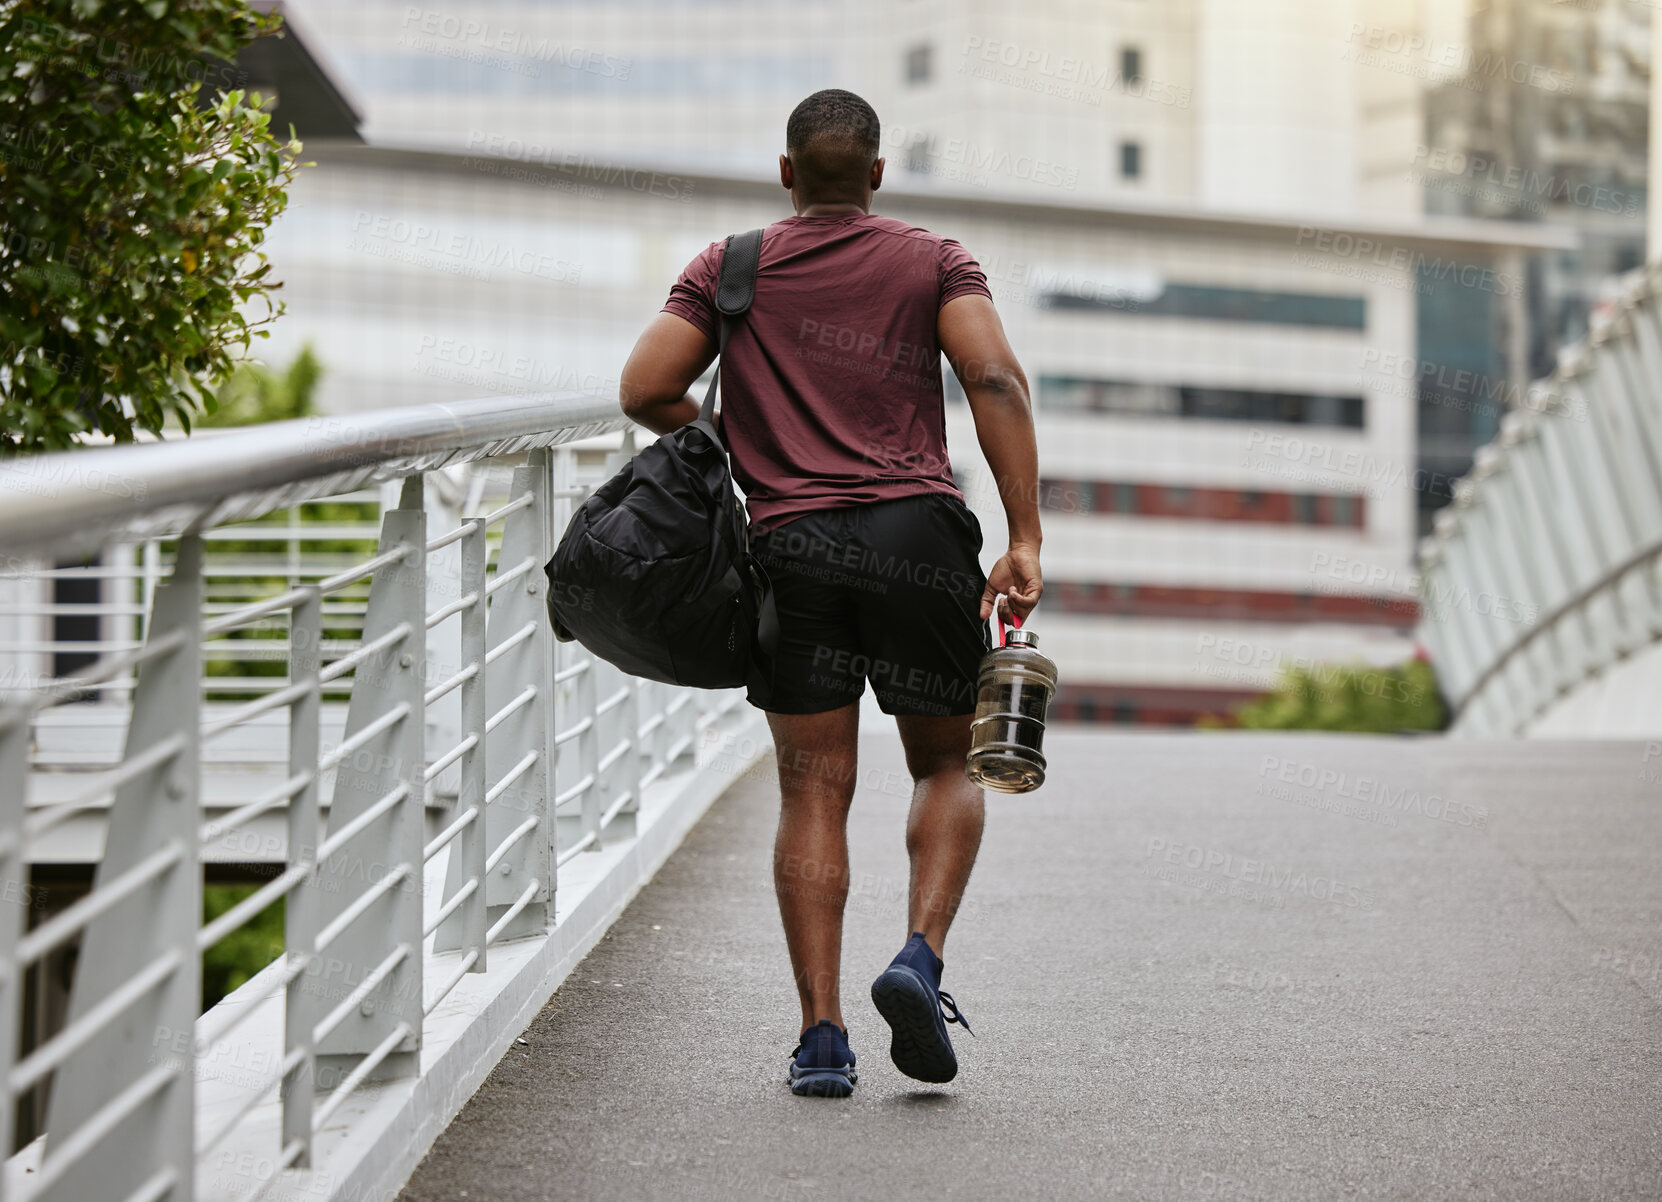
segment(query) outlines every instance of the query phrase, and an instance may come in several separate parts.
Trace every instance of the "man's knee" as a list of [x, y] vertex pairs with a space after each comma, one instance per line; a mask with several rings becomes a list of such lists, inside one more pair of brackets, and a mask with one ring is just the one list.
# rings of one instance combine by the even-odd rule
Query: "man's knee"
[[846, 803], [852, 801], [856, 780], [856, 761], [851, 757], [799, 748], [781, 747], [777, 756], [781, 793], [787, 803], [797, 800], [840, 800]]
[[970, 744], [970, 729], [973, 715], [949, 718], [902, 718], [899, 725], [908, 771], [917, 783], [955, 773], [962, 775]]

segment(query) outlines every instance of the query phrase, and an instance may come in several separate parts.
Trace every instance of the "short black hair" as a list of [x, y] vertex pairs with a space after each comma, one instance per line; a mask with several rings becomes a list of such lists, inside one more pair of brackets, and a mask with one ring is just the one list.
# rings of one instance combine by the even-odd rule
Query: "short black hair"
[[798, 104], [787, 121], [786, 148], [800, 179], [800, 186], [807, 195], [828, 198], [862, 188], [881, 150], [880, 123], [875, 111], [863, 98], [846, 90], [832, 88], [818, 91]]

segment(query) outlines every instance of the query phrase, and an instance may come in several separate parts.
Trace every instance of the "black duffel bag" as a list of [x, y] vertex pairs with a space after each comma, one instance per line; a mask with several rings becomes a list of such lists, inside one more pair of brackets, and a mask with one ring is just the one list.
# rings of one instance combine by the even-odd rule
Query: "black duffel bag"
[[[557, 637], [576, 640], [594, 654], [630, 674], [666, 683], [707, 688], [730, 688], [769, 680], [778, 634], [771, 584], [750, 550], [747, 517], [735, 491], [726, 449], [713, 423], [720, 359], [697, 420], [660, 438], [642, 451], [579, 506], [546, 568], [550, 617]], [[750, 309], [763, 231], [755, 230], [726, 239], [717, 290], [723, 351], [733, 322]]]

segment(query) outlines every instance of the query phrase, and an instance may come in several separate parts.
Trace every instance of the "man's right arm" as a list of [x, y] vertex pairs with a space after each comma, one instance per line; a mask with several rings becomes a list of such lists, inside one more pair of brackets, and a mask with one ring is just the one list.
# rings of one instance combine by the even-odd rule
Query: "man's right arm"
[[976, 292], [955, 297], [938, 311], [938, 341], [966, 394], [981, 447], [994, 476], [1008, 522], [1008, 550], [991, 569], [981, 607], [981, 618], [989, 617], [997, 594], [1006, 593], [1016, 614], [1025, 617], [1037, 603], [1043, 590], [1039, 559], [1042, 536], [1039, 517], [1037, 452], [1028, 382], [1010, 347], [992, 300]]

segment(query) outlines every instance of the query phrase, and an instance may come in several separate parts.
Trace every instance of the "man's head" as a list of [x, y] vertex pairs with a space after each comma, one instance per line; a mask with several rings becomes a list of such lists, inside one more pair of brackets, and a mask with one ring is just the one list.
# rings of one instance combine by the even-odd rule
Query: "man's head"
[[849, 204], [869, 209], [872, 194], [881, 184], [883, 161], [880, 157], [880, 124], [874, 109], [859, 96], [841, 89], [824, 89], [806, 98], [793, 110], [786, 127], [786, 154], [780, 157], [781, 183], [791, 191], [799, 212], [808, 205]]

